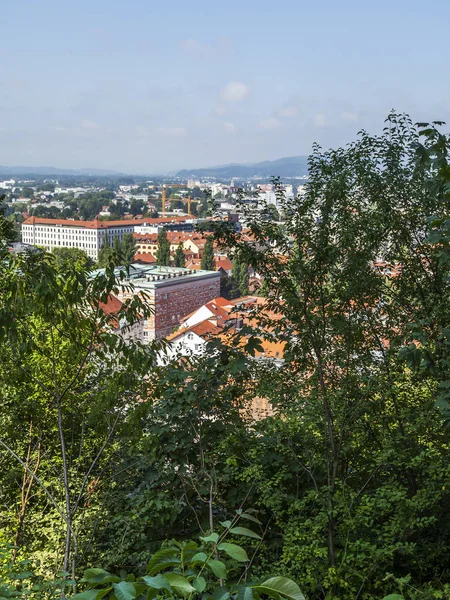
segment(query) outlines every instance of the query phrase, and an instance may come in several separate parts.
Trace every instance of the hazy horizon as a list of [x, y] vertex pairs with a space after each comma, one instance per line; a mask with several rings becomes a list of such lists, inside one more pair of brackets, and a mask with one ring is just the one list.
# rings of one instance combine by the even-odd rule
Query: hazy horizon
[[409, 113], [414, 120], [450, 119], [449, 83], [444, 76], [447, 67], [446, 24], [450, 15], [450, 3], [439, 0], [432, 2], [433, 12], [419, 0], [390, 2], [383, 0], [371, 6], [352, 0], [337, 3], [327, 0], [320, 4], [286, 0], [276, 3], [251, 0], [212, 6], [203, 0], [152, 6], [142, 0], [126, 5], [116, 0], [65, 4], [50, 0], [37, 3], [25, 0], [21, 3], [7, 3], [3, 8], [4, 27], [0, 41], [0, 79], [3, 93], [0, 102], [0, 165], [81, 169], [106, 169], [132, 174], [161, 173], [233, 163], [251, 163], [310, 153], [314, 141], [327, 148], [351, 142], [361, 128], [378, 133], [391, 109]]

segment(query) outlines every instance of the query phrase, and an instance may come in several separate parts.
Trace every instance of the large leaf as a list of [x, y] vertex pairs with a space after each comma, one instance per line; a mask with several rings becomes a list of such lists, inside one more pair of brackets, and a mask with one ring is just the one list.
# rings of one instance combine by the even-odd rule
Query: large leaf
[[238, 586], [238, 594], [237, 599], [240, 600], [254, 600], [253, 590], [250, 586], [242, 584]]
[[115, 597], [116, 595], [117, 600], [134, 600], [136, 597], [136, 590], [134, 584], [130, 582], [126, 581], [121, 581], [120, 583], [116, 583], [113, 585], [114, 589]]
[[202, 577], [200, 576], [195, 579], [192, 582], [193, 587], [200, 593], [202, 593], [206, 588], [206, 580]]
[[237, 535], [241, 535], [260, 540], [262, 539], [260, 535], [247, 528], [237, 526], [239, 527], [234, 527], [230, 529], [230, 533]]
[[230, 591], [225, 588], [221, 587], [216, 587], [218, 588], [215, 588], [212, 594], [212, 600], [227, 600], [230, 596]]
[[165, 576], [169, 582], [172, 588], [179, 594], [183, 596], [186, 596], [197, 590], [191, 585], [187, 579], [180, 575], [176, 573], [166, 573]]
[[404, 600], [404, 596], [403, 595], [395, 594], [389, 594], [382, 599], [385, 600]]
[[241, 547], [235, 544], [225, 542], [218, 545], [218, 550], [224, 551], [229, 556], [235, 560], [239, 562], [245, 562], [249, 560], [246, 551]]
[[245, 512], [240, 514], [240, 518], [246, 519], [256, 523], [261, 525], [261, 521], [252, 515], [248, 514], [248, 512]]
[[177, 555], [179, 549], [168, 547], [170, 548], [163, 548], [153, 554], [147, 565], [147, 573], [150, 575], [155, 575], [160, 571], [166, 568], [173, 567], [179, 565], [181, 562], [180, 558]]
[[300, 589], [296, 583], [289, 578], [278, 576], [279, 577], [274, 577], [267, 580], [260, 585], [252, 586], [252, 589], [258, 592], [277, 599], [281, 596], [289, 600], [305, 600], [305, 599]]
[[94, 589], [90, 589], [88, 590], [83, 591], [85, 592], [78, 593], [73, 596], [72, 595], [72, 600], [96, 600], [96, 598], [99, 592], [103, 591], [104, 590]]
[[207, 563], [207, 565], [211, 570], [214, 574], [214, 575], [220, 579], [226, 579], [227, 577], [227, 572], [225, 564], [222, 561], [214, 559], [210, 559]]
[[165, 589], [170, 592], [172, 591], [170, 584], [166, 577], [161, 574], [159, 574], [153, 577], [147, 576], [142, 577], [142, 581], [144, 581], [147, 586], [156, 590]]
[[205, 542], [212, 542], [217, 543], [219, 536], [216, 532], [214, 532], [208, 535], [209, 536], [200, 537], [201, 540]]
[[101, 583], [114, 582], [119, 582], [120, 578], [116, 576], [111, 574], [105, 570], [100, 568], [89, 568], [84, 571], [83, 579], [88, 582], [92, 584], [96, 583], [97, 584]]
[[194, 566], [194, 565], [199, 563], [202, 564], [206, 562], [207, 561], [207, 557], [206, 553], [202, 552], [200, 552], [196, 554], [190, 559], [190, 566]]

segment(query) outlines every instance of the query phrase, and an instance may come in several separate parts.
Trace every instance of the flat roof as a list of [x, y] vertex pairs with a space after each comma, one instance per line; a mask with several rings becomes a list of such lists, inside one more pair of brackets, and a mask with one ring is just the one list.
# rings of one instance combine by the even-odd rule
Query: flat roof
[[[129, 271], [129, 275], [126, 275], [124, 282], [130, 282], [139, 289], [152, 289], [176, 285], [182, 282], [195, 281], [206, 279], [221, 278], [220, 272], [216, 271], [197, 270], [193, 270], [185, 268], [168, 266], [162, 266], [151, 264], [131, 264]], [[121, 272], [126, 273], [126, 267], [116, 267], [115, 274], [118, 278]], [[92, 277], [104, 272], [104, 269], [98, 269], [91, 272]]]

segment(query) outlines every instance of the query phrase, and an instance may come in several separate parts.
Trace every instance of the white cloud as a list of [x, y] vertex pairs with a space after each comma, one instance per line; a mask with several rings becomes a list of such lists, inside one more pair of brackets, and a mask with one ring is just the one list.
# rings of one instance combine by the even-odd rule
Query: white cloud
[[278, 118], [272, 117], [273, 118], [268, 118], [263, 120], [259, 122], [258, 126], [260, 129], [271, 130], [275, 129], [279, 127], [281, 123], [280, 122]]
[[278, 112], [279, 116], [285, 118], [292, 118], [298, 115], [298, 109], [294, 106], [288, 106], [283, 108]]
[[89, 130], [96, 130], [100, 129], [100, 125], [92, 121], [88, 120], [83, 120], [81, 123], [81, 125], [82, 129]]
[[324, 113], [317, 113], [314, 118], [314, 121], [317, 126], [322, 127], [326, 125], [326, 117]]
[[233, 81], [228, 83], [222, 91], [221, 97], [224, 102], [239, 102], [243, 100], [248, 97], [250, 91], [249, 87], [245, 84], [241, 82]]
[[220, 105], [216, 107], [215, 111], [218, 116], [223, 116], [227, 114], [228, 113], [228, 109], [224, 106], [222, 105]]
[[176, 137], [180, 138], [185, 136], [187, 132], [185, 128], [183, 127], [174, 127], [172, 128], [160, 128], [160, 131], [164, 136], [169, 137]]
[[223, 123], [225, 131], [228, 133], [234, 133], [236, 130], [236, 126], [231, 122], [225, 122]]
[[344, 112], [340, 114], [342, 120], [350, 122], [354, 122], [358, 121], [358, 114], [354, 112]]
[[202, 51], [203, 47], [201, 43], [197, 40], [193, 39], [186, 39], [181, 42], [181, 44], [182, 48], [185, 53], [190, 55], [195, 54], [193, 55], [198, 54]]
[[67, 128], [65, 127], [57, 126], [53, 126], [51, 129], [58, 132], [62, 132], [67, 131]]

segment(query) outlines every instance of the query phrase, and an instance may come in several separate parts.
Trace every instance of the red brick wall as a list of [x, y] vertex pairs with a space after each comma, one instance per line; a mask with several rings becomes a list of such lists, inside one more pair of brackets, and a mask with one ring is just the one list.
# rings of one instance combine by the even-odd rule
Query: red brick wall
[[[152, 314], [143, 330], [149, 332], [143, 341], [149, 341], [155, 338], [160, 339], [170, 334], [183, 318], [216, 297], [220, 296], [220, 277], [215, 277], [202, 280], [196, 280], [186, 281], [162, 288], [156, 288], [154, 297], [148, 290], [146, 293], [148, 301], [153, 310]], [[131, 294], [117, 294], [121, 301]], [[135, 293], [140, 291], [137, 283]]]
[[175, 327], [179, 324], [182, 318], [196, 310], [206, 303], [220, 295], [220, 277], [210, 279], [186, 282], [170, 287], [157, 289], [155, 301], [155, 337], [160, 338], [164, 337], [171, 333]]

